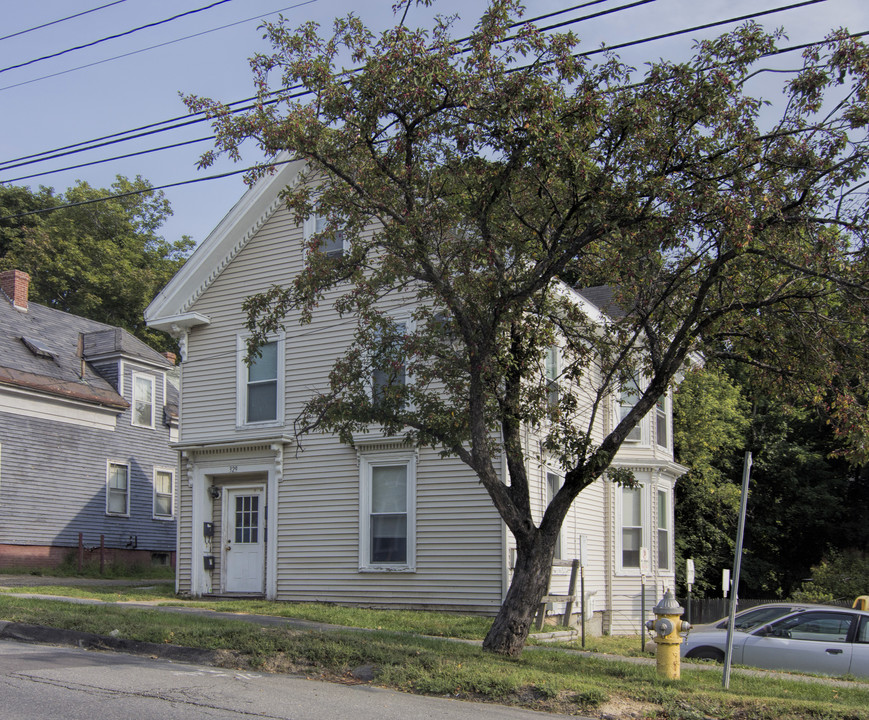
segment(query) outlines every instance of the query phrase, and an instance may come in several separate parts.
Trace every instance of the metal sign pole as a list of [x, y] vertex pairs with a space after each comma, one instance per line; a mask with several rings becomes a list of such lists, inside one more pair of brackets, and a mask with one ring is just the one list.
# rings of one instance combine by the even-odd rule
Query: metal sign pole
[[723, 682], [724, 689], [729, 689], [730, 674], [733, 643], [733, 636], [737, 603], [744, 530], [747, 506], [750, 472], [752, 464], [752, 456], [751, 451], [747, 451], [745, 455], [742, 485], [742, 493], [735, 552], [734, 569], [730, 595], [730, 608], [727, 635], [727, 642], [724, 665]]

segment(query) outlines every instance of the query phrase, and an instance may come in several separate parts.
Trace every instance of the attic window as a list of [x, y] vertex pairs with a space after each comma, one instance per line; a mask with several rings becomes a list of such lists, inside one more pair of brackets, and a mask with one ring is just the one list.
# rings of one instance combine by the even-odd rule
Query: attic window
[[55, 360], [55, 353], [52, 351], [44, 344], [38, 340], [26, 337], [21, 337], [22, 341], [26, 346], [35, 356]]

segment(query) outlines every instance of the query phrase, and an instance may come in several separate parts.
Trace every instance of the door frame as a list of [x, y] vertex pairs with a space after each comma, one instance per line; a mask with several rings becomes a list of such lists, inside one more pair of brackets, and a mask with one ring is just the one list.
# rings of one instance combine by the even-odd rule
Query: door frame
[[220, 450], [209, 448], [209, 453], [182, 456], [182, 463], [187, 462], [187, 484], [192, 497], [190, 525], [182, 521], [178, 523], [179, 551], [187, 542], [192, 550], [190, 561], [191, 581], [190, 593], [197, 597], [217, 591], [212, 585], [212, 573], [203, 567], [203, 556], [211, 554], [213, 545], [207, 543], [202, 531], [203, 523], [213, 521], [214, 502], [208, 494], [213, 478], [220, 476], [222, 487], [232, 487], [232, 474], [247, 475], [255, 473], [263, 477], [254, 484], [265, 487], [266, 506], [265, 525], [265, 599], [277, 599], [277, 522], [278, 488], [281, 466], [276, 459], [282, 455], [271, 446], [269, 455], [236, 456], [231, 458], [222, 453], [217, 457], [213, 456]]
[[[246, 482], [238, 484], [222, 484], [221, 511], [221, 531], [224, 537], [220, 538], [221, 546], [220, 556], [221, 568], [220, 578], [221, 592], [237, 592], [259, 594], [265, 594], [267, 570], [267, 552], [270, 544], [267, 537], [268, 519], [267, 514], [269, 507], [267, 492], [267, 477], [260, 481]], [[231, 493], [246, 491], [251, 494], [258, 494], [262, 500], [262, 506], [259, 511], [259, 542], [262, 546], [261, 584], [258, 590], [244, 591], [231, 591], [227, 589], [228, 572], [226, 539], [230, 526], [230, 516], [235, 511], [230, 507], [229, 498]]]

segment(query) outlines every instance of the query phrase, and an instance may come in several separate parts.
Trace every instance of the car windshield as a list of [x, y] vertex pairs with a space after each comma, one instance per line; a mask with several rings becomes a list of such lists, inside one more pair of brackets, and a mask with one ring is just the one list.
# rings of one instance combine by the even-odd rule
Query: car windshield
[[[765, 607], [761, 606], [738, 614], [735, 619], [735, 630], [742, 632], [749, 632], [761, 626], [792, 612], [792, 607], [786, 606]], [[728, 625], [728, 620], [726, 619], [717, 624], [715, 628], [722, 629], [726, 629]]]

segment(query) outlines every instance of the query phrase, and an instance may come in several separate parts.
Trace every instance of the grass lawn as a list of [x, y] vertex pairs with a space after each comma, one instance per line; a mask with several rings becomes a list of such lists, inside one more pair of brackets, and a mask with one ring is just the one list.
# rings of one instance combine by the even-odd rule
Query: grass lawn
[[[795, 720], [800, 717], [821, 720], [869, 720], [869, 689], [733, 675], [729, 692], [721, 689], [721, 673], [684, 666], [680, 682], [658, 679], [653, 666], [608, 660], [547, 647], [527, 649], [519, 659], [508, 659], [483, 652], [477, 645], [411, 635], [406, 631], [478, 638], [486, 631], [488, 619], [435, 613], [380, 611], [277, 603], [206, 603], [212, 609], [287, 615], [374, 629], [318, 633], [278, 627], [263, 628], [245, 622], [204, 616], [178, 615], [134, 607], [73, 605], [51, 600], [32, 600], [5, 593], [0, 596], [0, 619], [107, 634], [114, 631], [128, 639], [196, 647], [214, 651], [216, 665], [273, 672], [292, 672], [323, 679], [356, 682], [353, 672], [362, 667], [374, 675], [373, 684], [411, 692], [510, 704], [541, 710], [600, 716], [694, 720], [717, 718], [744, 720]], [[74, 588], [84, 596], [118, 599], [169, 599], [163, 586], [153, 588]], [[609, 640], [589, 639], [601, 650]], [[637, 637], [622, 642], [639, 646]], [[40, 592], [49, 588], [20, 588]]]

